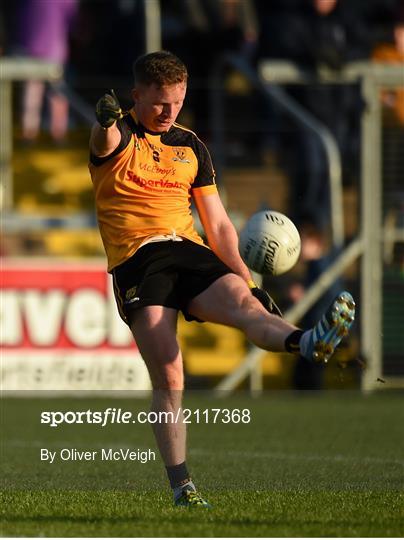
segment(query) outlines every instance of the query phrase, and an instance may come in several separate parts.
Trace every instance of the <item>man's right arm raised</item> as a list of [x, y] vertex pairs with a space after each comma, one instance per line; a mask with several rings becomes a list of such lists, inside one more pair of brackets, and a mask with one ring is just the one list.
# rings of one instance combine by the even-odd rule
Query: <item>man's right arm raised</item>
[[123, 117], [123, 113], [118, 100], [113, 90], [106, 94], [97, 102], [95, 113], [97, 121], [93, 126], [90, 137], [90, 150], [96, 157], [105, 157], [112, 153], [118, 146], [121, 141], [121, 133], [115, 122]]

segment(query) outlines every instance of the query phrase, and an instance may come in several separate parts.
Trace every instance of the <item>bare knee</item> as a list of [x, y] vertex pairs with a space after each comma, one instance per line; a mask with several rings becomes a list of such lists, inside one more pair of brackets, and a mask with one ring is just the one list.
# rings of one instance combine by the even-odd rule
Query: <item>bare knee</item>
[[244, 312], [249, 311], [254, 311], [261, 310], [262, 305], [261, 304], [251, 293], [250, 291], [246, 292], [242, 291], [244, 292], [240, 295], [240, 302], [241, 308]]
[[172, 309], [161, 306], [148, 306], [136, 312], [131, 324], [131, 329], [141, 355], [147, 366], [152, 384], [154, 390], [182, 390], [184, 385], [183, 364], [181, 352], [176, 337], [177, 310]]
[[218, 279], [207, 289], [191, 301], [188, 307], [188, 312], [202, 320], [226, 325], [238, 328], [244, 330], [245, 324], [249, 321], [257, 318], [265, 317], [266, 311], [257, 299], [252, 295], [250, 290], [245, 282], [241, 277], [234, 274], [228, 274]]
[[184, 387], [184, 378], [182, 362], [180, 364], [176, 362], [171, 362], [159, 367], [151, 376], [153, 388], [155, 390], [165, 390], [182, 391]]
[[172, 351], [168, 350], [164, 350], [160, 347], [152, 351], [146, 351], [140, 347], [139, 348], [142, 357], [146, 364], [152, 385], [154, 390], [183, 390], [184, 386], [184, 377], [182, 356], [178, 346]]
[[158, 374], [151, 378], [153, 387], [153, 394], [151, 410], [177, 411], [180, 406], [181, 408], [183, 390], [184, 386], [182, 365], [180, 369], [176, 366], [170, 364], [161, 369]]
[[257, 321], [267, 317], [268, 313], [259, 301], [248, 291], [247, 293], [241, 293], [237, 298], [233, 314], [236, 320], [236, 326], [243, 331], [251, 324], [255, 324]]

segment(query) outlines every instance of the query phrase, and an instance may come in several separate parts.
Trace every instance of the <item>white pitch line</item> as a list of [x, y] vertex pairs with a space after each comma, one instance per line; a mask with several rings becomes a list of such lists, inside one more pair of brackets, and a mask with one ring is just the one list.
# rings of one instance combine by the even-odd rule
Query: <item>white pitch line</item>
[[[383, 464], [390, 464], [399, 465], [404, 467], [404, 460], [392, 459], [386, 459], [367, 456], [359, 456], [355, 457], [351, 456], [347, 456], [339, 454], [335, 455], [316, 455], [294, 454], [290, 454], [271, 452], [243, 451], [225, 450], [224, 452], [227, 456], [231, 456], [239, 458], [277, 459], [282, 460], [315, 461], [327, 461], [344, 462], [349, 461], [353, 462], [358, 461], [363, 462]], [[196, 449], [190, 449], [190, 454], [201, 455], [218, 455], [217, 450], [213, 451], [194, 448]]]
[[[387, 459], [368, 456], [349, 456], [340, 454], [334, 455], [317, 455], [293, 454], [274, 452], [224, 450], [223, 453], [227, 456], [231, 456], [239, 458], [248, 458], [286, 460], [299, 461], [321, 461], [344, 462], [366, 462], [368, 463], [398, 465], [404, 468], [404, 460], [396, 459]], [[3, 441], [1, 445], [3, 447], [30, 448], [28, 447], [43, 448], [49, 447], [56, 448], [69, 448], [77, 446], [82, 447], [81, 442], [63, 441], [64, 440], [46, 441], [37, 440], [29, 441], [16, 439], [12, 440]], [[133, 446], [128, 441], [116, 442], [110, 445], [107, 441], [102, 443], [92, 443], [87, 446], [94, 448], [123, 448], [129, 448]], [[207, 450], [199, 448], [191, 448], [188, 452], [192, 455], [199, 456], [210, 455], [217, 456], [219, 452], [216, 450]]]
[[[18, 448], [76, 448], [74, 447], [83, 448], [83, 444], [79, 441], [75, 442], [70, 440], [70, 441], [57, 440], [53, 441], [45, 441], [35, 440], [31, 441], [23, 440], [12, 440], [2, 441], [1, 446], [3, 448], [8, 446]], [[131, 444], [126, 441], [120, 443], [115, 441], [113, 444], [107, 442], [101, 443], [91, 443], [85, 446], [96, 449], [101, 448], [123, 449], [132, 448], [135, 444]]]

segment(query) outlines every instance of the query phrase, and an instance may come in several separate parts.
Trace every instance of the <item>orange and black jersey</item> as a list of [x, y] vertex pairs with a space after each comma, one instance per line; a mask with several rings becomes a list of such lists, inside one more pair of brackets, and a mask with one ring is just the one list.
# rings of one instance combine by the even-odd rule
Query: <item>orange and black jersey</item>
[[150, 133], [137, 121], [133, 110], [116, 124], [121, 133], [121, 142], [111, 155], [101, 158], [91, 154], [89, 167], [94, 187], [98, 220], [101, 235], [107, 255], [109, 271], [132, 256], [141, 245], [150, 238], [161, 235], [173, 235], [186, 238], [202, 245], [203, 241], [195, 229], [191, 211], [191, 196], [195, 198], [217, 192], [213, 167], [207, 148], [193, 132], [176, 123], [165, 133]]

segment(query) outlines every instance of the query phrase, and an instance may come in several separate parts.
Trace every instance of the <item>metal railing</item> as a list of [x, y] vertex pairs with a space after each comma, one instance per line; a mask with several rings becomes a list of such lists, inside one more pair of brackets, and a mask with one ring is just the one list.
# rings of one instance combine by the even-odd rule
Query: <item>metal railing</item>
[[144, 0], [145, 20], [145, 51], [148, 53], [160, 50], [162, 46], [161, 25], [161, 8], [159, 0]]
[[[361, 301], [360, 332], [360, 355], [365, 360], [366, 366], [362, 376], [361, 384], [363, 391], [374, 390], [383, 375], [382, 342], [382, 311], [383, 241], [402, 241], [404, 233], [400, 228], [386, 231], [382, 223], [381, 128], [380, 90], [384, 87], [395, 88], [404, 86], [404, 71], [401, 66], [366, 62], [348, 64], [342, 71], [334, 72], [326, 69], [320, 70], [318, 82], [335, 84], [356, 83], [360, 85], [362, 97], [365, 106], [362, 113], [361, 132], [360, 233], [351, 244], [342, 251], [337, 259], [317, 280], [308, 290], [303, 299], [285, 314], [286, 319], [296, 323], [321, 295], [357, 258], [361, 257], [360, 276], [360, 297]], [[223, 96], [220, 87], [220, 78], [225, 64], [238, 69], [258, 88], [266, 87], [267, 95], [280, 101], [278, 91], [272, 92], [264, 85], [298, 83], [303, 85], [311, 79], [290, 62], [264, 62], [260, 68], [260, 77], [255, 76], [243, 63], [227, 56], [216, 69], [214, 76], [215, 86], [212, 91], [212, 111], [219, 116], [213, 119], [213, 128], [218, 131], [215, 136], [216, 150], [223, 147]], [[217, 385], [216, 390], [222, 395], [232, 392], [245, 377], [250, 376], [250, 389], [258, 393], [262, 388], [262, 373], [260, 362], [266, 352], [256, 347], [252, 347], [240, 365]], [[402, 386], [404, 382], [397, 377], [389, 380], [386, 387]]]
[[31, 58], [21, 57], [0, 57], [0, 101], [1, 123], [0, 166], [0, 209], [10, 211], [13, 206], [13, 178], [11, 164], [13, 149], [13, 130], [12, 107], [12, 81], [33, 80], [56, 81], [61, 79], [63, 75], [63, 69], [60, 64], [43, 61]]
[[[315, 303], [330, 286], [362, 253], [363, 249], [363, 243], [361, 238], [356, 238], [349, 246], [317, 280], [306, 292], [303, 298], [284, 314], [284, 318], [293, 324], [297, 324], [303, 316]], [[216, 390], [219, 395], [225, 396], [232, 392], [247, 376], [252, 375], [254, 382], [251, 389], [255, 392], [262, 387], [259, 374], [257, 372], [260, 368], [259, 363], [266, 352], [254, 345], [250, 350], [241, 364], [231, 373], [227, 376], [217, 385]]]
[[[11, 163], [13, 148], [12, 89], [12, 81], [41, 80], [51, 83], [63, 81], [63, 65], [30, 57], [14, 57], [0, 57], [0, 103], [1, 125], [0, 168], [0, 208], [4, 211], [12, 212], [13, 206], [13, 177]], [[145, 36], [145, 52], [152, 52], [161, 49], [161, 8], [159, 0], [148, 0], [144, 2]], [[87, 123], [93, 123], [93, 116], [92, 111], [80, 96], [73, 91], [69, 86], [64, 83], [58, 86], [58, 90], [66, 96], [72, 108]]]
[[226, 54], [219, 59], [212, 72], [211, 91], [211, 113], [213, 140], [213, 152], [215, 156], [216, 169], [219, 177], [225, 165], [224, 120], [224, 108], [225, 110], [223, 83], [225, 68], [230, 67], [241, 73], [253, 87], [262, 93], [270, 102], [274, 102], [289, 115], [292, 120], [300, 126], [312, 132], [319, 140], [325, 152], [327, 163], [330, 189], [331, 231], [333, 245], [339, 249], [344, 243], [343, 201], [342, 199], [342, 173], [340, 152], [336, 140], [330, 130], [279, 86], [274, 80], [267, 80], [256, 71], [246, 60], [239, 56], [230, 54]]

